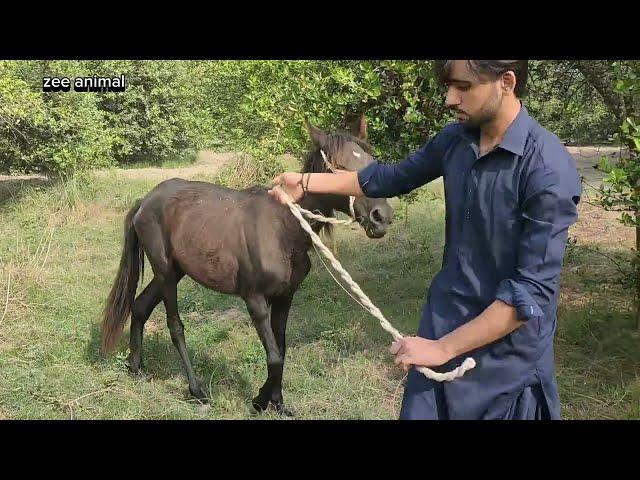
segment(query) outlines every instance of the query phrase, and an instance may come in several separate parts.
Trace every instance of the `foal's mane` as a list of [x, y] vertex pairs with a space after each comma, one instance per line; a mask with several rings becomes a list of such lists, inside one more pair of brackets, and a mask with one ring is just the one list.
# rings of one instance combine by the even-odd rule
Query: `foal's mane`
[[306, 157], [302, 172], [305, 173], [325, 173], [329, 171], [319, 150], [322, 149], [329, 159], [335, 155], [343, 149], [347, 143], [352, 142], [356, 143], [368, 154], [373, 155], [373, 148], [365, 141], [346, 132], [339, 131], [326, 135], [326, 141], [321, 147], [317, 147]]

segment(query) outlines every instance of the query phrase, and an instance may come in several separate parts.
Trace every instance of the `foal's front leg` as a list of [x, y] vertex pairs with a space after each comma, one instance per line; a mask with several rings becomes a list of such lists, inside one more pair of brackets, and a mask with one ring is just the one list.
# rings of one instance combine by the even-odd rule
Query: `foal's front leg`
[[[266, 410], [270, 402], [272, 402], [272, 393], [274, 385], [278, 384], [281, 380], [283, 361], [284, 361], [270, 324], [270, 320], [269, 307], [265, 298], [263, 295], [251, 295], [244, 299], [249, 313], [254, 324], [267, 355], [267, 360], [268, 376], [266, 382], [260, 389], [258, 395], [254, 398], [252, 402], [255, 409], [260, 412]], [[280, 399], [275, 399], [277, 404]]]
[[271, 320], [271, 326], [279, 349], [282, 356], [283, 362], [278, 368], [274, 368], [271, 396], [271, 400], [278, 412], [287, 416], [293, 416], [293, 413], [285, 407], [282, 392], [282, 382], [284, 363], [286, 359], [286, 334], [287, 322], [292, 301], [293, 295], [288, 295], [283, 297], [276, 297], [272, 299]]

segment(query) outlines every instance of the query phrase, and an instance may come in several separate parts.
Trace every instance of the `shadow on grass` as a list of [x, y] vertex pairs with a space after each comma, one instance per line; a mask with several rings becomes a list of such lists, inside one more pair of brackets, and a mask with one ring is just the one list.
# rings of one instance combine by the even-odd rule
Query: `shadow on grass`
[[[200, 350], [196, 351], [190, 346], [187, 337], [187, 348], [195, 373], [207, 395], [215, 398], [218, 387], [212, 386], [221, 384], [234, 391], [236, 395], [244, 401], [253, 398], [257, 392], [252, 391], [252, 386], [246, 375], [241, 368], [235, 367], [232, 361], [224, 356], [220, 355], [213, 356]], [[177, 350], [171, 341], [168, 332], [163, 331], [151, 333], [147, 331], [143, 338], [143, 355], [142, 378], [161, 380], [168, 380], [181, 374], [184, 384], [185, 399], [192, 399], [188, 389], [187, 377]], [[91, 326], [90, 337], [85, 350], [85, 358], [89, 363], [107, 368], [112, 368], [114, 357], [120, 359], [122, 368], [129, 363], [127, 361], [129, 337], [128, 322], [119, 343], [119, 348], [108, 356], [102, 356], [99, 350], [101, 343], [101, 325], [96, 323]], [[217, 338], [213, 336], [212, 341], [221, 340], [226, 333], [222, 330]]]

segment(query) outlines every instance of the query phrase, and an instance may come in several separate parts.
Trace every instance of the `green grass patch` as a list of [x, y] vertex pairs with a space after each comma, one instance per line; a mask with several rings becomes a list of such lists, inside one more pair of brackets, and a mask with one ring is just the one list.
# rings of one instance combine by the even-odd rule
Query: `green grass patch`
[[[250, 411], [250, 402], [266, 378], [265, 354], [242, 300], [205, 289], [187, 277], [179, 284], [178, 301], [192, 363], [212, 401], [204, 409], [191, 398], [179, 357], [169, 337], [163, 304], [156, 307], [144, 331], [144, 375], [135, 378], [127, 372], [128, 325], [115, 353], [106, 359], [98, 355], [100, 316], [121, 256], [123, 218], [132, 203], [156, 185], [154, 180], [124, 180], [115, 173], [98, 179], [89, 175], [63, 182], [24, 187], [20, 194], [4, 200], [0, 225], [0, 317], [4, 316], [0, 328], [0, 418], [33, 419], [191, 419], [278, 418], [270, 413], [256, 418]], [[288, 327], [288, 347], [284, 378], [284, 399], [299, 419], [397, 419], [402, 395], [402, 373], [393, 364], [387, 352], [391, 339], [372, 316], [356, 304], [333, 280], [313, 250], [313, 269], [293, 301]], [[640, 339], [634, 333], [629, 293], [615, 267], [602, 256], [575, 245], [567, 256], [556, 346], [563, 413], [566, 418], [640, 418]], [[444, 210], [441, 185], [436, 183], [424, 190], [434, 195], [424, 195], [406, 211], [396, 199], [392, 200], [401, 218], [384, 239], [370, 241], [360, 229], [336, 228], [335, 245], [342, 264], [396, 328], [407, 334], [415, 333], [428, 285], [440, 266], [444, 237]], [[145, 283], [150, 281], [151, 269], [146, 268]], [[624, 252], [608, 252], [625, 260]]]

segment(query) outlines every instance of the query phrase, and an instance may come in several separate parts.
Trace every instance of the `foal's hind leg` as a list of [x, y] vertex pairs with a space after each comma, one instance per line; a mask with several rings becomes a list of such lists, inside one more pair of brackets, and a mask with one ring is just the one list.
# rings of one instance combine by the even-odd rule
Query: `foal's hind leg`
[[[172, 341], [179, 353], [188, 378], [189, 388], [192, 395], [201, 400], [205, 399], [206, 397], [196, 378], [187, 352], [184, 334], [184, 327], [179, 317], [177, 303], [177, 285], [184, 274], [169, 257], [166, 241], [162, 230], [156, 222], [151, 221], [140, 225], [135, 225], [138, 235], [154, 273], [154, 281], [159, 283], [160, 294], [166, 309], [167, 321]], [[137, 323], [136, 327], [139, 331], [142, 326]], [[137, 338], [137, 331], [133, 336]]]
[[272, 386], [276, 380], [278, 370], [282, 372], [283, 358], [279, 348], [270, 324], [269, 308], [266, 300], [263, 295], [254, 295], [244, 298], [249, 313], [254, 324], [267, 355], [268, 378], [256, 397], [253, 400], [253, 407], [259, 412], [267, 409], [268, 405], [272, 400]]
[[132, 373], [137, 374], [140, 372], [140, 368], [142, 364], [142, 342], [144, 326], [153, 310], [162, 299], [162, 284], [155, 276], [153, 279], [136, 299], [133, 304], [132, 308], [130, 334], [130, 343], [129, 366]]
[[[163, 297], [162, 286], [162, 282], [158, 277], [154, 277], [144, 290], [136, 299], [132, 306], [130, 343], [129, 366], [132, 373], [138, 374], [143, 364], [142, 357], [142, 345], [144, 326], [155, 307], [159, 304]], [[182, 278], [183, 274], [181, 272], [178, 277], [178, 281]]]
[[167, 321], [172, 341], [179, 353], [186, 371], [190, 392], [192, 395], [200, 400], [204, 400], [206, 396], [195, 376], [188, 354], [184, 334], [184, 327], [178, 313], [177, 302], [177, 281], [175, 276], [170, 276], [162, 286], [163, 298], [167, 314]]

